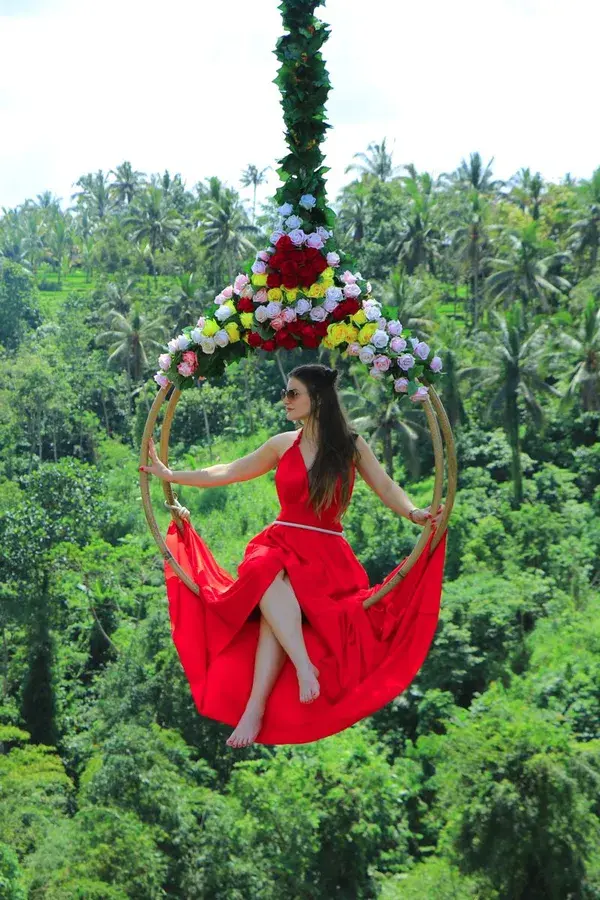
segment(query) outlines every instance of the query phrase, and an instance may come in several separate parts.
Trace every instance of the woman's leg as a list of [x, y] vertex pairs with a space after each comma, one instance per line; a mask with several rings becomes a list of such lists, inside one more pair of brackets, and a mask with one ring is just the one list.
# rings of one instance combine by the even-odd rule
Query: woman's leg
[[259, 637], [255, 659], [254, 678], [250, 696], [243, 714], [237, 726], [226, 742], [230, 747], [244, 747], [253, 742], [260, 729], [266, 701], [278, 676], [286, 657], [285, 651], [275, 636], [265, 617], [261, 615]]
[[318, 670], [311, 662], [305, 645], [302, 627], [302, 615], [300, 606], [286, 574], [282, 571], [276, 577], [263, 596], [259, 604], [263, 615], [267, 620], [277, 639], [287, 653], [296, 669], [300, 687], [300, 702], [310, 702], [318, 697], [320, 690], [317, 678]]

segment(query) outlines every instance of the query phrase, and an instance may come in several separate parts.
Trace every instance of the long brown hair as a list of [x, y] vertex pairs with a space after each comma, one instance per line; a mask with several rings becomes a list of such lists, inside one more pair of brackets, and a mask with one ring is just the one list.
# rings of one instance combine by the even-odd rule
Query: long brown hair
[[335, 387], [338, 371], [322, 364], [313, 363], [296, 366], [287, 376], [297, 378], [307, 387], [311, 403], [311, 414], [314, 418], [318, 445], [315, 460], [309, 471], [309, 497], [313, 508], [318, 517], [334, 500], [337, 479], [341, 477], [340, 505], [337, 522], [350, 502], [350, 466], [361, 458], [355, 444], [357, 433], [352, 431], [346, 414]]

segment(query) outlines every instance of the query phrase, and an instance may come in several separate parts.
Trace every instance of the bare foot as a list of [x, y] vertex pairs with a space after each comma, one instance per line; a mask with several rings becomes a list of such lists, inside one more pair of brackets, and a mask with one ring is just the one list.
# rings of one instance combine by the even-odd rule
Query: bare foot
[[319, 670], [312, 662], [309, 669], [305, 670], [297, 670], [297, 674], [300, 688], [300, 702], [305, 703], [309, 703], [316, 699], [320, 693], [320, 688], [318, 680]]
[[260, 730], [264, 709], [260, 707], [248, 704], [238, 724], [226, 742], [228, 746], [238, 748], [245, 747], [254, 742], [257, 735]]

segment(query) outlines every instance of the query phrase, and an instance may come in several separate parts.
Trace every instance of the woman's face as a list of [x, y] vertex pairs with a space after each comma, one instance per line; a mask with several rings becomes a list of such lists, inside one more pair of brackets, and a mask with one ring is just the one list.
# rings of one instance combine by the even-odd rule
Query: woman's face
[[293, 397], [284, 397], [283, 402], [286, 409], [286, 416], [289, 421], [305, 420], [309, 417], [311, 409], [311, 402], [307, 386], [301, 381], [294, 377], [289, 377], [287, 383], [287, 390], [295, 392]]

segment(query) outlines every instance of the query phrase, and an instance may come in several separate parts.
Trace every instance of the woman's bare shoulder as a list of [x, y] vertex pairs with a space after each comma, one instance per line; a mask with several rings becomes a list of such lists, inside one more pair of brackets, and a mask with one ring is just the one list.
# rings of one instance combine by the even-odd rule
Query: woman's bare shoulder
[[271, 444], [275, 449], [280, 459], [287, 450], [291, 447], [295, 440], [298, 432], [295, 430], [282, 432], [272, 436], [270, 439]]

